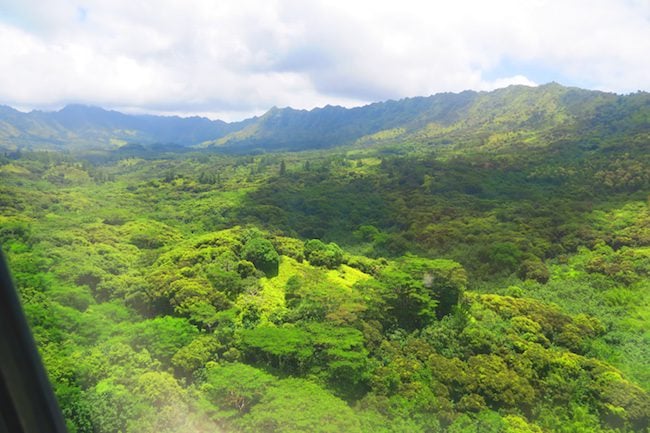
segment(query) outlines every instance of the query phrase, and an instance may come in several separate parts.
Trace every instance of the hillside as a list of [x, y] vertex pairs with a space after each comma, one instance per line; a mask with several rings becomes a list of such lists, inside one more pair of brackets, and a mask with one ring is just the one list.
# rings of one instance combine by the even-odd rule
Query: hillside
[[586, 145], [591, 137], [597, 137], [600, 141], [625, 135], [646, 133], [650, 124], [650, 94], [638, 93], [625, 96], [565, 87], [552, 83], [537, 87], [514, 86], [489, 92], [448, 93], [376, 103], [356, 108], [326, 106], [308, 111], [274, 107], [262, 116], [233, 123], [196, 118], [127, 115], [95, 107], [69, 106], [57, 112], [41, 112], [21, 113], [7, 107], [0, 109], [0, 145], [7, 149], [23, 148], [114, 149], [127, 144], [149, 145], [154, 144], [174, 145], [179, 148], [194, 147], [236, 153], [316, 149], [355, 144], [366, 146], [388, 142], [392, 144], [414, 142], [437, 146], [496, 149], [515, 146], [543, 145], [563, 141], [580, 141]]
[[186, 118], [145, 115], [128, 115], [95, 107], [79, 105], [68, 105], [59, 111], [51, 112], [33, 111], [29, 113], [22, 113], [6, 106], [0, 107], [0, 147], [12, 150], [17, 148], [30, 149], [68, 150], [91, 149], [113, 149], [129, 144], [151, 145], [156, 144], [174, 144], [180, 147], [193, 145], [211, 139], [223, 136], [248, 124], [253, 120], [230, 124], [197, 117]]
[[313, 110], [273, 109], [244, 129], [216, 140], [213, 145], [231, 149], [270, 150], [276, 149], [297, 150], [328, 147], [355, 143], [366, 145], [388, 142], [421, 142], [433, 145], [451, 145], [455, 147], [495, 147], [530, 142], [586, 139], [593, 134], [602, 139], [618, 134], [647, 132], [650, 121], [650, 94], [644, 93], [622, 96], [567, 87], [552, 83], [537, 87], [514, 86], [489, 92], [476, 92], [468, 91], [457, 94], [450, 93], [378, 103], [358, 108], [327, 107]]

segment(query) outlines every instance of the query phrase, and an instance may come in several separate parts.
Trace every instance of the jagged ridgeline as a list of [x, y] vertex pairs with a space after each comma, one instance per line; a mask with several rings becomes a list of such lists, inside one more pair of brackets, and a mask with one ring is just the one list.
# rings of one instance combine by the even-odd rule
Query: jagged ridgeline
[[71, 432], [106, 433], [254, 432], [475, 433], [646, 433], [650, 419], [650, 100], [645, 92], [624, 96], [551, 85], [532, 88], [515, 86], [491, 92], [465, 92], [374, 104], [352, 109], [329, 107], [308, 111], [275, 108], [258, 118], [230, 124], [206, 120], [127, 115], [75, 105], [56, 113], [0, 111], [0, 238], [45, 365]]
[[448, 93], [377, 103], [351, 109], [335, 106], [328, 106], [308, 111], [274, 107], [262, 116], [232, 123], [195, 117], [187, 118], [124, 114], [95, 107], [70, 105], [57, 112], [41, 112], [22, 113], [7, 107], [0, 107], [0, 135], [2, 147], [13, 149], [21, 147], [32, 149], [114, 149], [127, 146], [124, 150], [138, 151], [140, 146], [179, 151], [184, 148], [202, 148], [233, 152], [255, 152], [318, 149], [350, 144], [366, 145], [381, 142], [425, 142], [432, 145], [478, 146], [497, 149], [505, 145], [530, 145], [541, 141], [582, 140], [587, 147], [594, 138], [599, 140], [623, 134], [648, 132], [650, 95], [643, 92], [623, 96], [608, 93], [570, 88], [553, 83], [537, 87], [513, 86], [491, 92]]

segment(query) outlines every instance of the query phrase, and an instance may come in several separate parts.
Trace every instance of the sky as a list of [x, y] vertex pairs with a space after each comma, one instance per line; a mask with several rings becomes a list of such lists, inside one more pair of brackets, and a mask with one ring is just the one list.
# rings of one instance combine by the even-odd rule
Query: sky
[[650, 0], [396, 0], [390, 1], [342, 0], [142, 0], [0, 0], [0, 104], [24, 110], [56, 110], [69, 103], [82, 103], [132, 113], [195, 115], [234, 121], [262, 113], [273, 106], [309, 109], [326, 105], [356, 106], [383, 100], [467, 90], [490, 90], [513, 84], [537, 85], [553, 81], [566, 85], [622, 93], [650, 90]]

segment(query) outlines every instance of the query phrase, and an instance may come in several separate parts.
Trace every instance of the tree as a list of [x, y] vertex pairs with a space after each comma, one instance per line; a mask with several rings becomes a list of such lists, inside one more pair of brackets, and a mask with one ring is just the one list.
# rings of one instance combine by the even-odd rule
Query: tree
[[164, 372], [149, 371], [137, 378], [133, 394], [138, 401], [141, 411], [135, 419], [131, 420], [126, 432], [158, 433], [177, 432], [191, 430], [186, 392], [171, 374]]
[[320, 377], [334, 386], [342, 393], [352, 394], [363, 388], [366, 375], [368, 353], [364, 346], [363, 334], [354, 328], [333, 326], [319, 323], [307, 323], [300, 326], [288, 326], [280, 327], [262, 326], [254, 329], [241, 331], [242, 348], [250, 361], [265, 363], [286, 372], [296, 374], [312, 374]]
[[337, 268], [343, 261], [343, 252], [339, 246], [335, 243], [324, 244], [320, 239], [313, 239], [306, 242], [304, 248], [305, 256], [310, 263], [317, 266], [324, 266], [331, 269]]
[[550, 277], [550, 273], [547, 267], [541, 260], [537, 259], [529, 259], [523, 261], [518, 269], [517, 274], [523, 280], [527, 279], [534, 280], [540, 283], [544, 284], [548, 281]]
[[280, 257], [270, 241], [263, 238], [251, 238], [244, 246], [242, 253], [242, 258], [251, 262], [255, 265], [256, 268], [262, 271], [269, 277], [276, 276], [278, 272]]
[[259, 403], [252, 408], [249, 414], [244, 417], [241, 422], [242, 430], [247, 433], [336, 433], [340, 432], [353, 433], [361, 433], [360, 424], [351, 408], [342, 400], [338, 399], [316, 384], [300, 379], [286, 379], [279, 382], [277, 386], [269, 388]]
[[521, 376], [513, 369], [508, 366], [501, 357], [492, 354], [488, 355], [477, 355], [469, 358], [468, 363], [469, 380], [467, 386], [469, 390], [483, 396], [488, 404], [498, 407], [530, 409], [535, 400], [535, 391], [527, 379]]
[[209, 363], [206, 368], [204, 381], [200, 386], [200, 391], [212, 406], [209, 410], [213, 419], [222, 420], [231, 420], [244, 415], [250, 411], [252, 407], [258, 403], [269, 387], [273, 386], [277, 383], [277, 379], [271, 375], [259, 369], [240, 363], [236, 363], [219, 365], [215, 363]]
[[510, 242], [500, 242], [492, 245], [488, 250], [483, 252], [483, 259], [489, 263], [490, 269], [493, 273], [503, 273], [510, 274], [518, 268], [522, 255], [522, 253], [518, 246]]
[[141, 322], [129, 328], [128, 331], [131, 337], [131, 341], [135, 348], [145, 348], [155, 357], [164, 363], [168, 363], [176, 352], [184, 346], [190, 343], [198, 335], [198, 330], [185, 319], [166, 316]]
[[137, 418], [140, 414], [136, 399], [133, 395], [124, 385], [117, 383], [112, 378], [101, 381], [95, 386], [88, 391], [87, 396], [88, 402], [91, 409], [91, 418], [96, 431], [109, 432], [126, 432], [129, 420]]
[[200, 368], [204, 367], [208, 362], [216, 358], [217, 350], [221, 348], [221, 343], [212, 335], [202, 335], [177, 351], [172, 358], [172, 365], [183, 372], [187, 377], [191, 377], [192, 373]]
[[467, 276], [463, 267], [454, 261], [442, 259], [433, 260], [407, 255], [396, 261], [382, 271], [378, 278], [387, 288], [385, 295], [392, 309], [392, 313], [401, 327], [409, 330], [424, 326], [436, 318], [441, 318], [449, 314], [460, 300], [463, 291], [467, 283]]

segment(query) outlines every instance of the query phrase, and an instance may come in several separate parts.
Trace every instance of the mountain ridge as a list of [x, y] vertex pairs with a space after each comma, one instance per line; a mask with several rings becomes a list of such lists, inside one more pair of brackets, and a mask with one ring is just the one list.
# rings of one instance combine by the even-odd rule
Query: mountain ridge
[[558, 131], [572, 129], [576, 136], [598, 128], [603, 135], [619, 133], [632, 127], [627, 118], [635, 119], [636, 129], [644, 130], [650, 128], [650, 94], [643, 92], [621, 95], [548, 83], [537, 87], [514, 85], [488, 92], [468, 90], [457, 93], [443, 93], [376, 102], [364, 106], [348, 108], [330, 105], [309, 110], [273, 107], [261, 116], [230, 123], [196, 116], [191, 117], [144, 115], [131, 115], [94, 106], [71, 104], [56, 112], [36, 111], [23, 113], [8, 106], [0, 106], [0, 147], [7, 149], [23, 148], [34, 149], [115, 149], [127, 144], [153, 145], [166, 144], [230, 152], [247, 152], [318, 149], [363, 142], [367, 144], [379, 142], [387, 136], [394, 141], [418, 141], [438, 145], [442, 136], [457, 143], [459, 138], [469, 144], [484, 140], [490, 135], [512, 133], [527, 137], [545, 135], [546, 140], [553, 140]]

